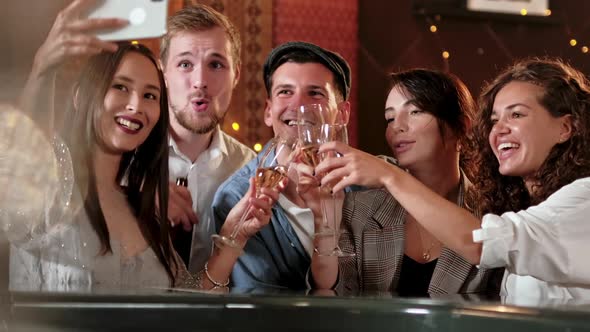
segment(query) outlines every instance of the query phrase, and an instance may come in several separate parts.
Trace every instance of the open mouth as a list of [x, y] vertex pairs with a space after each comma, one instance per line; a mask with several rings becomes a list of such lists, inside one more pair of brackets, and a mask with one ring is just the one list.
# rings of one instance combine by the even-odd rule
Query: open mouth
[[284, 123], [288, 126], [293, 127], [298, 125], [302, 125], [311, 127], [315, 125], [316, 124], [310, 121], [304, 120], [299, 121], [295, 120], [284, 120], [283, 123]]
[[498, 145], [497, 150], [500, 152], [506, 152], [514, 149], [515, 150], [519, 148], [520, 146], [519, 144], [513, 143], [500, 143], [502, 144]]
[[193, 106], [194, 109], [199, 112], [203, 112], [207, 110], [209, 102], [206, 100], [201, 99], [197, 100], [194, 100], [191, 102]]
[[396, 149], [402, 149], [409, 146], [415, 142], [407, 141], [401, 141], [403, 142], [399, 142], [394, 145]]
[[138, 131], [144, 126], [141, 122], [135, 120], [123, 118], [121, 117], [116, 117], [115, 120], [120, 126], [126, 129], [137, 132]]

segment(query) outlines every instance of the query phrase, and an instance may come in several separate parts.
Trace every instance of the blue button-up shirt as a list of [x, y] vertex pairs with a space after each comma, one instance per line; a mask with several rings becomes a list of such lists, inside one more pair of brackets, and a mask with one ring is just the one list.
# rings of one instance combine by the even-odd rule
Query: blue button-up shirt
[[[304, 248], [289, 221], [285, 211], [279, 204], [275, 204], [272, 209], [272, 215], [269, 224], [254, 236], [249, 239], [244, 249], [244, 254], [240, 256], [233, 270], [231, 279], [233, 287], [248, 289], [265, 287], [284, 288], [299, 290], [307, 288], [306, 277], [311, 262], [311, 258]], [[218, 233], [230, 211], [247, 192], [249, 185], [249, 180], [254, 174], [264, 151], [226, 180], [219, 188], [215, 195], [212, 206], [213, 213]]]

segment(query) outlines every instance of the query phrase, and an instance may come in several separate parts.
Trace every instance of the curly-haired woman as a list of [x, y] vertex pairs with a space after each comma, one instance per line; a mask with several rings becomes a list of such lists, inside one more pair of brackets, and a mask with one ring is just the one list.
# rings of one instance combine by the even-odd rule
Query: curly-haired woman
[[[317, 174], [331, 170], [321, 181], [334, 183], [334, 190], [353, 184], [386, 188], [422, 226], [444, 244], [473, 263], [488, 268], [506, 266], [502, 290], [504, 294], [520, 296], [565, 297], [581, 297], [590, 295], [590, 269], [585, 262], [590, 225], [586, 217], [590, 212], [590, 150], [585, 145], [590, 139], [590, 85], [583, 74], [558, 59], [531, 59], [516, 63], [498, 76], [483, 92], [480, 103], [480, 109], [474, 130], [474, 143], [479, 155], [479, 172], [474, 178], [474, 210], [484, 216], [482, 222], [466, 210], [436, 194], [401, 169], [381, 163], [359, 164], [355, 159], [347, 158], [347, 147], [331, 143], [322, 146], [320, 153], [333, 148], [344, 154], [345, 158], [334, 158], [318, 165]], [[377, 166], [390, 168], [388, 172], [366, 171]]]

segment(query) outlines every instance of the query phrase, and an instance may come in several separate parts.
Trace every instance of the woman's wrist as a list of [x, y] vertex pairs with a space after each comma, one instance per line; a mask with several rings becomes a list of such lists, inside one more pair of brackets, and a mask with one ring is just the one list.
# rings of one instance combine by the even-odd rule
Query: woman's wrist
[[[243, 236], [239, 232], [232, 241], [236, 244], [236, 248], [231, 248], [238, 252], [242, 252], [241, 251], [245, 246], [248, 240], [248, 239]], [[224, 237], [229, 239], [231, 236], [232, 231], [226, 230], [222, 228], [219, 234]]]
[[384, 174], [381, 178], [381, 183], [383, 187], [384, 188], [391, 192], [395, 189], [395, 184], [396, 176], [397, 178], [399, 172], [404, 172], [401, 168], [392, 165], [391, 167], [391, 171]]
[[[237, 247], [233, 247], [226, 245], [221, 247], [215, 246], [213, 252], [210, 259], [223, 261], [230, 262], [236, 262], [239, 257], [242, 254], [243, 250], [242, 251], [243, 246]], [[230, 236], [225, 236], [228, 237]]]
[[34, 79], [40, 79], [44, 77], [47, 73], [47, 66], [43, 64], [45, 63], [43, 62], [47, 61], [47, 57], [44, 53], [42, 55], [43, 45], [36, 54], [33, 60], [33, 63], [30, 74], [30, 77]]

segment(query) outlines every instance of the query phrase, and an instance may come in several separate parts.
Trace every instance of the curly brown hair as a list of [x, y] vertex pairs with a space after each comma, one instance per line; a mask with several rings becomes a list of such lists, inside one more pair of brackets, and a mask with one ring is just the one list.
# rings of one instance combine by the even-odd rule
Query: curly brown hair
[[[586, 145], [590, 140], [590, 88], [588, 80], [584, 74], [557, 58], [531, 58], [520, 61], [509, 67], [484, 88], [479, 100], [479, 110], [474, 128], [473, 139], [471, 148], [479, 152], [474, 161], [478, 170], [475, 175], [472, 202], [476, 202], [475, 210], [483, 215], [487, 213], [500, 214], [507, 211], [518, 211], [540, 203], [560, 188], [580, 178], [590, 176], [590, 150]], [[499, 91], [512, 81], [527, 82], [538, 86], [544, 89], [544, 94], [538, 101], [554, 118], [571, 115], [572, 135], [568, 140], [553, 147], [548, 156], [532, 177], [533, 183], [538, 183], [529, 194], [522, 177], [500, 175], [499, 164], [487, 139], [493, 126], [491, 118], [495, 98]]]

